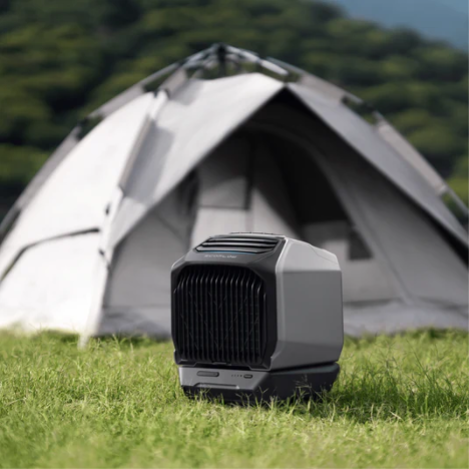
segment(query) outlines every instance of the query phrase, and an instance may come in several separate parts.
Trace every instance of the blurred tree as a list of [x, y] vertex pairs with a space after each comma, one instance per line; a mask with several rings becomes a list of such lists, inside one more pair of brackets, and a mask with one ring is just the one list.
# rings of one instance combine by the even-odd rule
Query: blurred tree
[[469, 169], [468, 160], [467, 156], [462, 156], [458, 161], [453, 176], [448, 180], [449, 184], [452, 188], [459, 196], [463, 200], [466, 205], [469, 205], [469, 199], [468, 174]]
[[418, 62], [414, 59], [403, 56], [395, 55], [391, 55], [381, 61], [380, 67], [381, 75], [380, 73], [381, 82], [388, 81], [402, 82], [415, 79], [419, 66]]
[[461, 157], [458, 161], [458, 162], [455, 168], [454, 175], [456, 177], [467, 177], [467, 176], [469, 169], [469, 162], [467, 158]]
[[369, 102], [382, 113], [385, 115], [404, 111], [411, 107], [413, 107], [411, 101], [412, 98], [408, 92], [407, 86], [400, 83], [390, 82], [385, 82], [376, 86], [361, 90], [359, 94], [362, 98]]
[[450, 162], [447, 158], [447, 153], [456, 154], [461, 154], [465, 149], [466, 145], [466, 141], [458, 136], [448, 125], [436, 125], [422, 128], [413, 132], [409, 136], [409, 141], [423, 152], [434, 166], [439, 167], [444, 176], [448, 176], [451, 170]]
[[3, 144], [0, 147], [0, 153], [2, 156], [0, 160], [0, 194], [5, 195], [13, 188], [22, 188], [34, 175], [43, 164], [49, 155], [32, 147]]
[[419, 76], [423, 79], [437, 82], [440, 81], [459, 81], [463, 75], [467, 73], [467, 55], [461, 51], [449, 49], [448, 47], [435, 47], [433, 48], [424, 48], [416, 51], [416, 57], [419, 61], [420, 65]]
[[[65, 128], [62, 123], [70, 111], [83, 105], [87, 94], [99, 80], [102, 56], [93, 39], [88, 37], [83, 29], [74, 25], [60, 25], [50, 29], [43, 25], [31, 24], [0, 35], [0, 61], [1, 65], [0, 84], [0, 105], [6, 114], [0, 126], [0, 141], [9, 142], [17, 144], [36, 145], [46, 149], [52, 149], [64, 134], [73, 121]], [[40, 136], [38, 129], [44, 132]]]
[[412, 132], [420, 129], [443, 123], [425, 109], [417, 108], [410, 108], [395, 115], [392, 119], [392, 123], [404, 133], [408, 135]]

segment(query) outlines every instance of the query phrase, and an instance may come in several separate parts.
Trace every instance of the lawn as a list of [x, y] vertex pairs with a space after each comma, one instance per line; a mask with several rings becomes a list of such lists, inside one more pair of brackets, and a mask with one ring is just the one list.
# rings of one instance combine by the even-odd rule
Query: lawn
[[274, 404], [267, 406], [240, 407], [187, 399], [180, 390], [170, 342], [158, 343], [147, 340], [123, 340], [111, 339], [91, 342], [86, 350], [78, 350], [76, 337], [44, 333], [29, 339], [0, 334], [0, 467], [413, 467], [468, 467], [468, 336], [464, 333], [427, 331], [391, 337], [357, 340], [347, 339], [341, 360], [342, 372], [332, 392], [321, 402]]

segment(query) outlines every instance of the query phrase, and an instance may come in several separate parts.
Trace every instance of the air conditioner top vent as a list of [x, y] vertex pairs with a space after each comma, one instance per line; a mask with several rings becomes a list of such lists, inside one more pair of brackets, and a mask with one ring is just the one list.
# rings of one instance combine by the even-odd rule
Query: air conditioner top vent
[[223, 235], [211, 237], [195, 248], [199, 252], [241, 253], [250, 254], [261, 254], [272, 251], [276, 247], [280, 240], [278, 237], [271, 236], [253, 235], [232, 234], [228, 235]]

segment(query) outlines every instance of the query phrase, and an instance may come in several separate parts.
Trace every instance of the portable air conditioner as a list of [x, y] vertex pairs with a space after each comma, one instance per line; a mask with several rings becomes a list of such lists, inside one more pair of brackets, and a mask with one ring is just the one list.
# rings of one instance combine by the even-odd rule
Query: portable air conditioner
[[223, 396], [225, 401], [240, 401], [246, 398], [267, 399], [274, 397], [284, 399], [299, 393], [305, 397], [331, 388], [339, 372], [338, 360], [343, 346], [343, 320], [341, 271], [335, 255], [304, 242], [278, 235], [259, 233], [234, 233], [211, 237], [191, 251], [173, 265], [171, 276], [172, 300], [172, 333], [181, 386], [187, 395], [193, 396], [203, 391], [211, 396]]

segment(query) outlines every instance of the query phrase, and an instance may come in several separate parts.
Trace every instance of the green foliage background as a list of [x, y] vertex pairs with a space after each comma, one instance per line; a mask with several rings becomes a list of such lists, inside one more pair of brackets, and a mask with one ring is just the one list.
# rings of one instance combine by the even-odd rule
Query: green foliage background
[[338, 8], [312, 0], [92, 0], [0, 0], [0, 218], [34, 173], [77, 121], [98, 106], [143, 77], [183, 57], [221, 41], [284, 60], [344, 87], [373, 104], [421, 151], [467, 202], [467, 137], [468, 55], [438, 42], [431, 42], [408, 30], [384, 30], [370, 23], [347, 19]]

